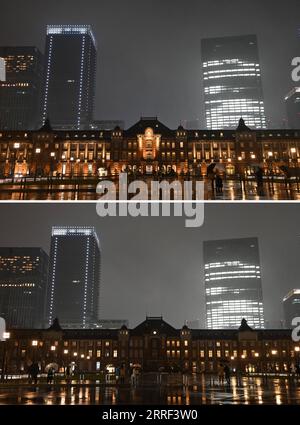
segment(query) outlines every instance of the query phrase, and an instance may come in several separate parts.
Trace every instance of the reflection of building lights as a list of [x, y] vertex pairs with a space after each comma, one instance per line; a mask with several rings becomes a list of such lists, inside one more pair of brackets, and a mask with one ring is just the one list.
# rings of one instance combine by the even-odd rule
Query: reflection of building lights
[[33, 340], [32, 342], [32, 346], [37, 346], [38, 345], [38, 341], [37, 340]]
[[51, 351], [55, 351], [56, 349], [56, 347], [55, 346], [51, 346]]

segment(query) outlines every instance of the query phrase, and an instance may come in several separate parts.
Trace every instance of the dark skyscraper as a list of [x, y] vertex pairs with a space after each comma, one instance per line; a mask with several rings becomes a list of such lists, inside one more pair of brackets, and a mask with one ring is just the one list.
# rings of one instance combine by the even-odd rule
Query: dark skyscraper
[[264, 316], [260, 266], [258, 242], [257, 238], [246, 238], [242, 239], [238, 239], [214, 241], [204, 241], [205, 286], [206, 298], [206, 322], [207, 328], [214, 329], [236, 328], [240, 325], [243, 318], [247, 320], [249, 325], [255, 328], [264, 328]]
[[236, 128], [239, 118], [243, 117], [247, 125], [254, 128], [266, 128], [266, 124], [259, 57], [258, 50], [257, 39], [255, 35], [247, 35], [243, 36], [205, 39], [202, 40], [202, 58], [206, 123], [207, 129], [217, 129]]
[[40, 328], [44, 326], [45, 310], [45, 299], [47, 283], [48, 267], [48, 256], [41, 248], [29, 248], [0, 248], [0, 316], [5, 319], [8, 327], [21, 328]]
[[288, 328], [292, 328], [292, 320], [297, 317], [300, 317], [300, 289], [292, 289], [283, 299], [283, 304], [284, 314], [285, 326]]
[[80, 227], [53, 227], [52, 231], [47, 301], [48, 314], [47, 315], [48, 323], [51, 324], [54, 318], [58, 317], [61, 324], [66, 327], [83, 328], [89, 328], [98, 318], [98, 314], [100, 283], [100, 265], [101, 257], [100, 246], [98, 238], [94, 228], [90, 227], [78, 226]]
[[285, 98], [286, 107], [288, 120], [288, 127], [292, 129], [300, 129], [300, 87], [295, 87], [289, 92]]
[[0, 47], [0, 57], [4, 59], [5, 63], [5, 71], [6, 77], [5, 81], [0, 81], [0, 129], [5, 130], [28, 130], [35, 129], [40, 121], [40, 104], [43, 75], [43, 56], [39, 50], [35, 47], [23, 47]]
[[54, 128], [67, 129], [87, 129], [93, 120], [94, 99], [95, 93], [96, 63], [96, 44], [90, 25], [51, 25], [47, 26], [45, 77], [43, 112], [43, 122], [48, 117]]

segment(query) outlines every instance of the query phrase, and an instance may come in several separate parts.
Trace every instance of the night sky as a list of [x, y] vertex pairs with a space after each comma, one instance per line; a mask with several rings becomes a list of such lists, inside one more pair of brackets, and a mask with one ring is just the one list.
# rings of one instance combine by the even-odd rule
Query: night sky
[[271, 0], [128, 0], [62, 0], [58, 1], [22, 0], [1, 1], [0, 22], [0, 45], [36, 45], [44, 52], [46, 24], [91, 24], [98, 42], [98, 65], [96, 107], [95, 119], [124, 119], [127, 126], [137, 121], [141, 115], [159, 116], [160, 120], [174, 128], [186, 120], [203, 119], [203, 111], [201, 57], [201, 38], [249, 34], [257, 34], [261, 60], [266, 112], [271, 127], [281, 127], [285, 114], [284, 97], [293, 85], [291, 78], [291, 58], [300, 55], [300, 40], [297, 36], [297, 31], [300, 26], [300, 0], [277, 1]]
[[95, 204], [72, 203], [20, 204], [1, 204], [0, 236], [2, 246], [40, 246], [49, 254], [51, 230], [52, 225], [94, 225], [101, 240], [102, 252], [101, 318], [126, 318], [132, 326], [143, 320], [146, 315], [163, 315], [165, 319], [175, 326], [182, 326], [185, 320], [199, 318], [203, 327], [205, 310], [204, 297], [204, 276], [202, 254], [202, 241], [207, 240], [258, 236], [259, 240], [263, 290], [266, 319], [277, 328], [283, 315], [281, 302], [284, 295], [291, 289], [299, 286], [299, 260], [300, 252], [299, 223], [300, 207], [299, 203], [287, 204], [206, 204], [204, 227], [189, 229], [184, 227], [184, 218], [163, 218], [97, 217]]

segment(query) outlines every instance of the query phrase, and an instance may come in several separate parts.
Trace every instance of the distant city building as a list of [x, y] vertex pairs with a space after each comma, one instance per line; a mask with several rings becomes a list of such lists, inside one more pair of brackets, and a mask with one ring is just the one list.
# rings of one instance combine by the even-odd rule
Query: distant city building
[[45, 299], [47, 283], [48, 269], [48, 256], [41, 248], [29, 248], [0, 248], [0, 316], [5, 319], [8, 327], [15, 328], [42, 328], [44, 324], [45, 310]]
[[4, 82], [6, 79], [6, 74], [5, 63], [5, 59], [0, 57], [0, 82]]
[[99, 240], [94, 227], [79, 226], [77, 227], [53, 227], [52, 231], [48, 287], [47, 304], [48, 312], [47, 316], [49, 325], [57, 316], [62, 325], [67, 327], [82, 328], [88, 328], [98, 321], [99, 296], [100, 288], [100, 266], [101, 256]]
[[186, 321], [186, 326], [191, 329], [200, 329], [200, 320], [198, 319], [193, 319], [195, 320], [190, 320]]
[[292, 289], [283, 299], [283, 306], [284, 312], [285, 326], [288, 328], [292, 328], [292, 320], [296, 317], [300, 317], [300, 289]]
[[40, 104], [43, 76], [43, 55], [36, 47], [18, 46], [16, 47], [0, 47], [0, 57], [5, 60], [5, 80], [0, 82], [0, 130], [31, 130], [36, 129], [40, 119]]
[[93, 121], [90, 125], [90, 129], [93, 130], [113, 130], [117, 127], [121, 128], [119, 129], [124, 129], [125, 125], [124, 121], [120, 120], [95, 120], [97, 121]]
[[288, 120], [288, 127], [292, 129], [300, 129], [300, 87], [295, 87], [289, 92], [285, 98], [286, 107]]
[[194, 130], [199, 129], [201, 128], [201, 124], [199, 119], [194, 119], [196, 120], [185, 120], [183, 124], [184, 124], [184, 128], [186, 128], [188, 130]]
[[203, 245], [204, 251], [205, 277], [206, 309], [206, 326], [210, 329], [219, 329], [236, 328], [244, 317], [251, 327], [258, 328], [264, 328], [264, 313], [260, 265], [258, 241], [257, 238], [244, 238], [240, 239], [234, 239], [210, 241], [205, 241]]
[[[129, 326], [129, 324], [128, 320], [116, 319], [108, 319], [106, 320], [102, 320], [90, 321], [88, 325], [88, 329], [119, 329], [123, 326]], [[82, 329], [82, 325], [80, 323], [76, 322], [72, 323], [73, 322], [67, 322], [69, 323], [64, 323], [64, 329]]]
[[49, 118], [54, 128], [63, 129], [88, 129], [93, 120], [96, 73], [96, 42], [90, 25], [47, 25], [46, 48], [46, 62], [43, 113], [43, 121]]
[[208, 129], [218, 129], [235, 128], [237, 120], [242, 116], [249, 126], [258, 129], [262, 129], [266, 128], [266, 124], [260, 66], [257, 41], [256, 35], [247, 35], [243, 36], [202, 39], [202, 55], [206, 125]]

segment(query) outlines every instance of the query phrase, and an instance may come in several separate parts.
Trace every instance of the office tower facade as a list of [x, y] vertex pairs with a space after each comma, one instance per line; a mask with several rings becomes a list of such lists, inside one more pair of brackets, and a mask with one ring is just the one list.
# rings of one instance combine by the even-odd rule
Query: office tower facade
[[4, 59], [5, 63], [5, 81], [0, 81], [0, 130], [31, 130], [36, 129], [41, 119], [41, 112], [40, 105], [43, 76], [43, 55], [36, 47], [18, 46], [16, 47], [0, 47], [0, 57]]
[[96, 43], [90, 25], [50, 25], [47, 27], [46, 46], [46, 54], [43, 111], [43, 122], [49, 118], [53, 128], [62, 129], [88, 129], [93, 119], [94, 100], [95, 94], [96, 64]]
[[285, 98], [286, 109], [287, 113], [288, 123], [288, 127], [292, 129], [300, 129], [300, 87], [295, 87], [289, 92]]
[[284, 320], [286, 328], [292, 328], [292, 322], [294, 318], [299, 317], [300, 317], [300, 289], [292, 289], [283, 299]]
[[4, 58], [1, 58], [0, 56], [0, 82], [4, 82], [6, 79], [6, 77], [5, 62]]
[[256, 328], [264, 328], [264, 316], [259, 251], [258, 242], [257, 238], [246, 238], [244, 239], [234, 239], [214, 241], [206, 241], [203, 246], [204, 252], [205, 276], [206, 312], [206, 326], [210, 329], [219, 329], [234, 328], [238, 327], [244, 317], [250, 326]]
[[236, 127], [240, 117], [243, 117], [248, 126], [258, 129], [266, 128], [266, 124], [260, 66], [258, 51], [257, 39], [255, 35], [247, 35], [243, 36], [202, 39], [202, 58], [206, 125], [208, 129], [232, 129]]
[[88, 227], [80, 226], [78, 227], [53, 227], [52, 232], [50, 258], [49, 277], [48, 283], [47, 306], [48, 309], [47, 320], [49, 326], [57, 316], [62, 327], [86, 328], [93, 327], [98, 318], [99, 297], [100, 285], [100, 270], [101, 254], [99, 240], [94, 227]]
[[31, 328], [34, 326], [38, 328], [42, 328], [44, 323], [46, 294], [48, 271], [48, 255], [40, 248], [32, 248], [0, 248], [0, 317], [4, 318], [8, 327], [13, 328]]

